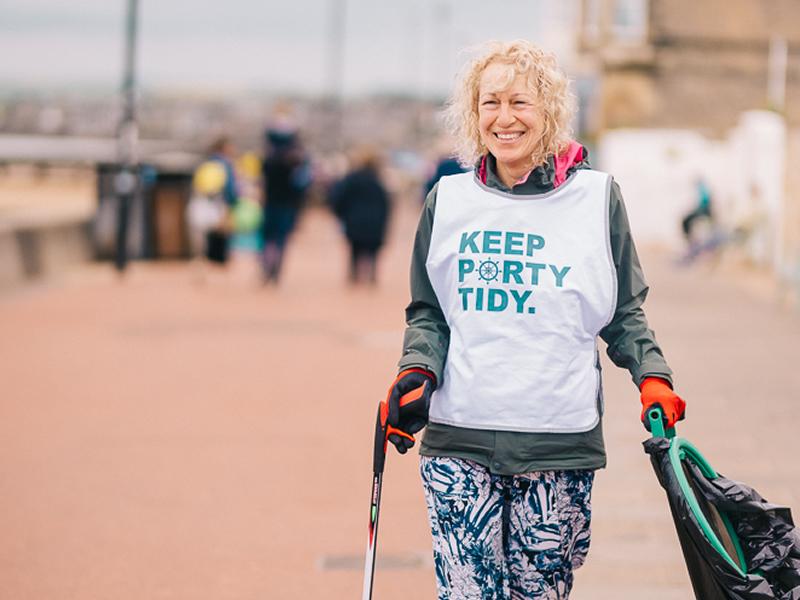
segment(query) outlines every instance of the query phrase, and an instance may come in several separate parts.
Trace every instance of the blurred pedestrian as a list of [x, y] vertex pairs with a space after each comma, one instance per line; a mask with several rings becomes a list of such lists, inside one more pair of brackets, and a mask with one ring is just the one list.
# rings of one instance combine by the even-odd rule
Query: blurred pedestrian
[[[681, 227], [686, 243], [686, 250], [676, 263], [680, 265], [688, 265], [704, 255], [710, 255], [719, 260], [723, 246], [732, 240], [731, 234], [722, 227], [716, 220], [712, 210], [712, 198], [710, 190], [704, 179], [699, 175], [694, 181], [695, 197], [695, 204], [691, 211], [684, 216], [681, 222]], [[700, 224], [704, 225], [700, 236], [696, 230]]]
[[377, 255], [384, 242], [390, 210], [389, 196], [379, 176], [380, 166], [380, 158], [376, 149], [364, 147], [357, 151], [354, 169], [332, 187], [329, 200], [333, 210], [342, 223], [345, 235], [350, 246], [349, 282], [353, 284], [365, 282], [373, 285], [377, 283]]
[[[569, 123], [575, 111], [567, 80], [552, 57], [528, 42], [492, 43], [467, 68], [448, 108], [463, 164], [475, 164], [475, 172], [443, 177], [428, 195], [417, 230], [411, 262], [411, 301], [406, 310], [407, 325], [398, 376], [389, 389], [386, 424], [412, 435], [427, 425], [421, 447], [421, 472], [431, 527], [439, 598], [568, 598], [575, 569], [583, 564], [590, 542], [591, 494], [595, 471], [606, 466], [602, 429], [603, 400], [596, 336], [601, 337], [614, 364], [628, 369], [641, 394], [643, 423], [648, 408], [659, 404], [669, 427], [684, 416], [684, 402], [673, 392], [671, 372], [641, 309], [647, 292], [619, 188], [610, 175], [590, 169], [585, 148], [569, 138]], [[388, 438], [403, 454], [414, 444], [411, 438], [393, 433]]]
[[[697, 208], [683, 220], [683, 231], [687, 234], [688, 246], [686, 253], [678, 259], [677, 264], [684, 266], [691, 264], [701, 258], [711, 258], [710, 264], [715, 267], [722, 259], [724, 252], [732, 247], [739, 247], [745, 250], [748, 260], [758, 263], [767, 261], [770, 254], [769, 218], [763, 203], [760, 188], [756, 183], [751, 183], [747, 202], [739, 207], [735, 214], [727, 216], [728, 224], [721, 223], [716, 214], [711, 212], [709, 198], [707, 211], [703, 200], [705, 193], [698, 191], [699, 200]], [[700, 238], [693, 233], [693, 222], [702, 217], [709, 220], [709, 230]]]
[[713, 223], [712, 204], [712, 198], [710, 190], [708, 186], [702, 177], [697, 177], [694, 183], [696, 198], [695, 204], [691, 211], [684, 216], [681, 225], [684, 236], [690, 248], [698, 242], [693, 234], [697, 221], [703, 219]]
[[234, 167], [234, 161], [236, 154], [235, 146], [227, 136], [221, 136], [214, 141], [209, 150], [209, 160], [217, 163], [221, 165], [225, 172], [225, 180], [221, 192], [221, 196], [226, 205], [231, 208], [236, 204], [239, 194], [236, 171]]
[[302, 145], [297, 127], [286, 110], [281, 108], [265, 134], [266, 152], [262, 167], [265, 206], [262, 231], [264, 245], [262, 257], [263, 279], [265, 283], [277, 283], [281, 273], [286, 246], [294, 229], [308, 189], [311, 183], [311, 167], [309, 159]]
[[190, 246], [193, 256], [206, 258], [213, 263], [222, 264], [227, 263], [230, 228], [229, 215], [237, 200], [237, 184], [235, 171], [233, 167], [234, 147], [228, 138], [223, 136], [214, 141], [208, 150], [208, 158], [195, 171], [193, 178], [193, 187], [192, 196], [187, 206], [187, 217]]
[[232, 229], [231, 244], [232, 248], [236, 254], [248, 257], [244, 262], [256, 267], [260, 272], [260, 265], [251, 263], [252, 258], [254, 263], [259, 263], [262, 250], [262, 231], [263, 215], [261, 181], [261, 157], [256, 152], [248, 151], [238, 156], [235, 165], [239, 196], [235, 205], [231, 211], [230, 220]]
[[438, 149], [437, 156], [438, 156], [434, 171], [431, 176], [425, 183], [425, 197], [431, 191], [440, 178], [449, 175], [453, 175], [464, 172], [468, 170], [461, 164], [453, 153], [451, 139], [448, 137], [443, 137], [437, 144]]

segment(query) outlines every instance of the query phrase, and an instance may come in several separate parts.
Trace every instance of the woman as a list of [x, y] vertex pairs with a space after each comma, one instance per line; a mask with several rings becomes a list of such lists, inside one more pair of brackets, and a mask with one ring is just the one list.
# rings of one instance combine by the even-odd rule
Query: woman
[[378, 153], [373, 149], [365, 147], [358, 151], [355, 162], [355, 168], [331, 189], [330, 202], [332, 209], [341, 221], [351, 252], [349, 279], [350, 284], [357, 284], [362, 281], [373, 285], [377, 283], [377, 255], [384, 242], [390, 206], [388, 194], [380, 179], [379, 173], [380, 161]]
[[[618, 186], [609, 175], [590, 169], [584, 148], [569, 139], [568, 124], [574, 112], [567, 81], [552, 57], [526, 41], [492, 44], [466, 69], [448, 112], [462, 161], [475, 163], [475, 171], [443, 178], [428, 196], [417, 231], [411, 264], [411, 293], [400, 373], [388, 391], [389, 424], [412, 435], [428, 424], [421, 446], [421, 472], [432, 531], [439, 598], [568, 598], [575, 569], [583, 563], [589, 546], [590, 496], [595, 471], [606, 466], [602, 429], [603, 398], [596, 337], [605, 339], [612, 362], [628, 369], [640, 390], [643, 410], [659, 403], [670, 426], [683, 417], [685, 404], [672, 390], [671, 372], [641, 310], [647, 291]], [[414, 443], [408, 438], [391, 434], [390, 440], [402, 454]]]

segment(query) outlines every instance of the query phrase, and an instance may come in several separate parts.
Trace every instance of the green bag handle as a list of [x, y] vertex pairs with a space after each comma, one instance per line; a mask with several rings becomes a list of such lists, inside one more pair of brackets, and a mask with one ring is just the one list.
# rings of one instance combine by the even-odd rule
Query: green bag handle
[[653, 437], [663, 437], [670, 440], [670, 447], [668, 453], [669, 460], [683, 494], [703, 533], [710, 544], [735, 571], [742, 577], [746, 577], [746, 561], [738, 537], [728, 516], [724, 512], [719, 513], [724, 525], [736, 551], [736, 560], [732, 558], [709, 523], [698, 502], [694, 492], [689, 483], [682, 465], [683, 460], [691, 460], [700, 470], [703, 475], [710, 479], [716, 479], [718, 475], [713, 468], [696, 448], [687, 440], [676, 437], [675, 427], [665, 429], [662, 417], [662, 411], [660, 407], [656, 407], [649, 410], [647, 414]]
[[676, 434], [674, 426], [665, 430], [663, 418], [663, 413], [661, 408], [659, 406], [652, 408], [648, 411], [647, 415], [650, 426], [650, 430], [652, 434], [652, 437], [665, 437], [672, 440]]

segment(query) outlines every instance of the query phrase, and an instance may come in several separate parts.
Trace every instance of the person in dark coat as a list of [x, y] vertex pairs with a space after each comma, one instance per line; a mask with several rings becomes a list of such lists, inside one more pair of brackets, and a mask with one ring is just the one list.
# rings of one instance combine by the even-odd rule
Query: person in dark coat
[[262, 167], [265, 203], [262, 231], [264, 243], [262, 260], [264, 283], [277, 282], [281, 272], [286, 245], [295, 225], [311, 181], [311, 169], [308, 157], [300, 141], [298, 132], [292, 123], [279, 119], [266, 131], [266, 141], [267, 151]]
[[456, 158], [449, 156], [441, 156], [437, 162], [436, 167], [434, 172], [425, 184], [425, 195], [427, 196], [439, 180], [444, 176], [453, 175], [464, 172], [466, 169], [460, 164]]
[[335, 213], [341, 222], [351, 250], [349, 274], [349, 281], [354, 284], [364, 281], [374, 285], [377, 281], [377, 255], [384, 242], [390, 207], [388, 194], [379, 177], [380, 160], [377, 152], [370, 149], [364, 149], [359, 152], [355, 168], [333, 187], [330, 194], [330, 203]]

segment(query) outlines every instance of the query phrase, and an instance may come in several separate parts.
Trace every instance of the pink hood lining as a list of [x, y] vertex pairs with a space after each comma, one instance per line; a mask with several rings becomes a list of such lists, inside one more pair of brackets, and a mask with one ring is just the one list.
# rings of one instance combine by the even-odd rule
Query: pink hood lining
[[584, 158], [583, 146], [577, 142], [573, 140], [564, 152], [555, 157], [555, 169], [554, 188], [558, 187], [566, 180], [568, 170], [572, 167], [580, 163]]

